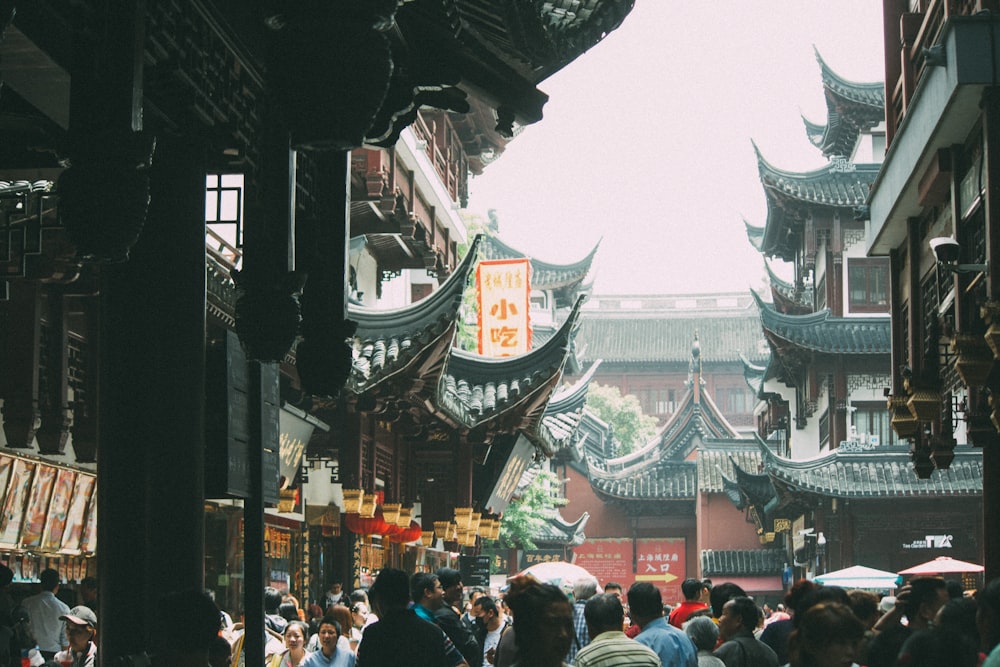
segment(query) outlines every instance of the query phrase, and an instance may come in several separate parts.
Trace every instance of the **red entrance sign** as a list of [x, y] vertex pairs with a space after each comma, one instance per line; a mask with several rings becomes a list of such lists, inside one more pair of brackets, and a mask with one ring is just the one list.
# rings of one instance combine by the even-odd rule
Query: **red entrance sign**
[[574, 548], [574, 563], [586, 569], [596, 577], [602, 586], [610, 581], [621, 583], [626, 589], [636, 581], [646, 581], [659, 588], [663, 596], [664, 603], [675, 604], [683, 599], [679, 584], [686, 578], [686, 538], [641, 538], [634, 540], [627, 538], [601, 538], [588, 540], [583, 544]]

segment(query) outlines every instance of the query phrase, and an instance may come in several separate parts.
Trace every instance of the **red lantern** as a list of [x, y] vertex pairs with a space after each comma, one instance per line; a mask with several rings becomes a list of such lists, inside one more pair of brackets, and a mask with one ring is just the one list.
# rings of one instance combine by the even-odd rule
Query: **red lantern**
[[370, 518], [364, 518], [357, 514], [347, 514], [345, 518], [345, 523], [350, 531], [360, 535], [369, 535], [382, 534], [386, 528], [386, 523], [383, 518], [380, 510], [377, 510], [374, 517]]
[[417, 521], [411, 521], [410, 525], [407, 529], [402, 529], [400, 533], [390, 537], [390, 541], [406, 544], [421, 539], [422, 535], [422, 527]]

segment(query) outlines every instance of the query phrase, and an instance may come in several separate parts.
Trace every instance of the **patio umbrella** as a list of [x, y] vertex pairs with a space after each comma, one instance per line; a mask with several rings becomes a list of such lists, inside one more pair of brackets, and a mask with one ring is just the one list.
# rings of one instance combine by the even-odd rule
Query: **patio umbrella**
[[515, 576], [530, 575], [544, 583], [550, 583], [560, 587], [564, 590], [572, 591], [573, 585], [578, 579], [587, 578], [596, 578], [587, 569], [568, 562], [558, 561], [560, 562], [544, 562], [533, 565], [523, 570]]
[[940, 556], [932, 560], [909, 568], [898, 572], [902, 575], [929, 575], [951, 573], [980, 572], [984, 571], [984, 567], [980, 565], [959, 560], [946, 556]]
[[880, 590], [894, 588], [898, 586], [901, 576], [895, 573], [858, 565], [816, 576], [815, 581], [822, 584], [851, 589], [875, 589]]

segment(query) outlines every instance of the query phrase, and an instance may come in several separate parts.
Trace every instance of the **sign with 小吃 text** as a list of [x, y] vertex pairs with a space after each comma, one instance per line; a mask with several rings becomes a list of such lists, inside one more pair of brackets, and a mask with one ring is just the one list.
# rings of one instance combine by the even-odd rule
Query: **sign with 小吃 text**
[[527, 353], [531, 348], [531, 333], [529, 313], [530, 279], [530, 260], [525, 259], [485, 260], [479, 262], [476, 272], [476, 289], [478, 312], [478, 354], [490, 357], [505, 357]]

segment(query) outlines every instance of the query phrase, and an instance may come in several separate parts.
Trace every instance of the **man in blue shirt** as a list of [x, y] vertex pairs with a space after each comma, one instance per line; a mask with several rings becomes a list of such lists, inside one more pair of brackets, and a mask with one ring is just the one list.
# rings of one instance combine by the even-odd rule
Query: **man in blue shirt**
[[694, 644], [684, 632], [668, 624], [663, 615], [662, 597], [660, 591], [649, 582], [636, 582], [631, 585], [627, 594], [631, 619], [642, 628], [635, 640], [653, 650], [660, 658], [664, 667], [697, 667], [698, 661]]

